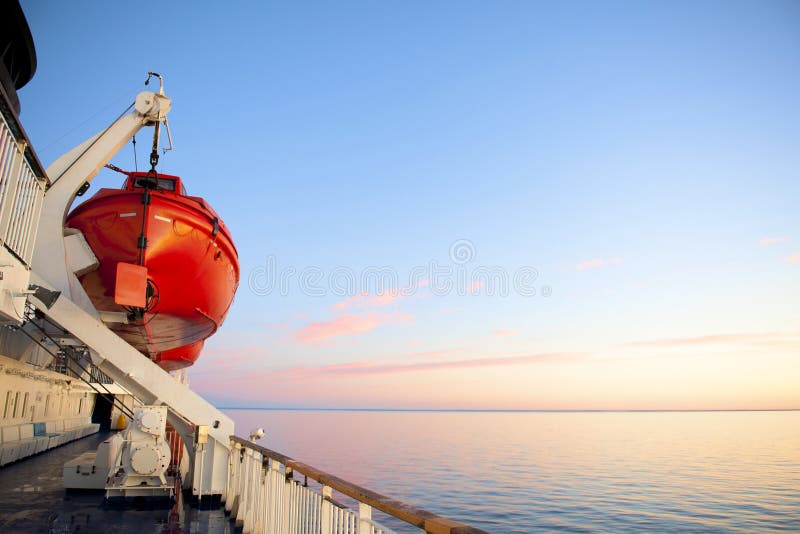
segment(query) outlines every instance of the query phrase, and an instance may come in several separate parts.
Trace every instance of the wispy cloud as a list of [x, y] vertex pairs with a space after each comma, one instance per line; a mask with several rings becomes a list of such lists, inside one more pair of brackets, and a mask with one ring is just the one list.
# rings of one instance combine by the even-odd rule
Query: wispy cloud
[[264, 353], [264, 348], [256, 345], [243, 345], [245, 346], [227, 347], [212, 347], [206, 346], [202, 353], [204, 360], [221, 357], [221, 358], [238, 357], [246, 356], [251, 357], [257, 356]]
[[575, 265], [575, 270], [582, 271], [599, 268], [615, 265], [622, 263], [622, 258], [618, 257], [613, 257], [608, 259], [602, 258], [598, 258], [582, 261]]
[[783, 242], [787, 240], [787, 237], [767, 237], [758, 241], [757, 245], [763, 247]]
[[496, 337], [504, 338], [516, 336], [518, 332], [512, 329], [508, 328], [500, 328], [494, 331], [494, 333]]
[[491, 357], [445, 361], [423, 361], [411, 363], [389, 363], [379, 364], [363, 361], [357, 361], [313, 367], [302, 366], [285, 369], [277, 372], [299, 379], [311, 378], [323, 375], [352, 376], [392, 374], [425, 371], [432, 371], [517, 365], [572, 362], [587, 359], [591, 354], [580, 352], [549, 352], [515, 356], [497, 357]]
[[639, 341], [622, 344], [622, 346], [629, 347], [668, 348], [714, 345], [732, 345], [751, 344], [760, 345], [767, 344], [796, 345], [800, 349], [800, 333], [786, 332], [758, 332], [754, 333], [719, 334], [702, 336]]
[[267, 358], [267, 352], [263, 347], [253, 346], [239, 346], [241, 347], [221, 348], [208, 348], [203, 351], [199, 364], [201, 368], [207, 366], [214, 368], [215, 371], [237, 367], [242, 364], [259, 362]]
[[414, 315], [396, 313], [388, 314], [371, 313], [367, 314], [352, 314], [342, 315], [328, 321], [313, 322], [298, 330], [292, 335], [298, 343], [313, 343], [336, 337], [363, 334], [385, 324], [409, 322], [414, 320]]
[[344, 299], [334, 304], [333, 311], [341, 311], [353, 308], [362, 308], [383, 307], [393, 303], [399, 300], [413, 296], [418, 289], [423, 287], [427, 287], [429, 283], [428, 280], [424, 279], [412, 285], [398, 289], [392, 289], [386, 290], [376, 295], [371, 295], [367, 292], [362, 292]]
[[334, 310], [344, 310], [357, 303], [363, 302], [364, 300], [368, 298], [368, 294], [365, 292], [363, 292], [346, 298], [334, 304], [333, 307]]
[[412, 353], [406, 356], [407, 359], [421, 359], [425, 360], [446, 358], [451, 357], [457, 354], [464, 354], [465, 349], [461, 347], [456, 347], [454, 348], [449, 348], [445, 349], [424, 351]]
[[260, 358], [250, 355], [241, 355], [239, 356], [230, 356], [223, 358], [210, 360], [206, 363], [210, 366], [217, 368], [221, 367], [225, 368], [234, 367], [244, 363], [256, 361]]
[[796, 253], [786, 257], [785, 260], [787, 263], [798, 264], [800, 263], [800, 253]]
[[400, 293], [387, 291], [379, 295], [371, 296], [366, 293], [360, 293], [333, 304], [333, 309], [337, 311], [345, 310], [351, 308], [384, 307], [403, 297]]

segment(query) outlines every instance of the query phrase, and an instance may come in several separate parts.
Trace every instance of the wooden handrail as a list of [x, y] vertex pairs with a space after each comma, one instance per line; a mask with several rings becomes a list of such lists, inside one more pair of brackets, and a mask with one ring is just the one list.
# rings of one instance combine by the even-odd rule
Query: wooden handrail
[[341, 493], [412, 525], [422, 529], [431, 534], [488, 534], [483, 530], [445, 518], [433, 513], [392, 498], [383, 495], [333, 475], [280, 453], [256, 444], [246, 439], [236, 436], [231, 436], [231, 441], [253, 450], [311, 478], [322, 484], [330, 487]]

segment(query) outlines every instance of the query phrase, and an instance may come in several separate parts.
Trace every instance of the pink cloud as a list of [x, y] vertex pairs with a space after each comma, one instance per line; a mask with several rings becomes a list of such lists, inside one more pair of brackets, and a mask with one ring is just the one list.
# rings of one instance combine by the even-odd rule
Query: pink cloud
[[240, 364], [258, 360], [255, 356], [242, 355], [240, 356], [230, 356], [218, 359], [210, 360], [206, 363], [211, 366], [216, 367], [234, 367]]
[[768, 246], [774, 244], [780, 243], [785, 241], [788, 239], [785, 237], [768, 237], [762, 239], [758, 242], [758, 246]]
[[455, 354], [463, 354], [465, 349], [458, 347], [457, 348], [453, 348], [437, 350], [433, 350], [411, 353], [406, 356], [407, 359], [421, 359], [425, 360], [436, 359], [451, 357]]
[[352, 296], [348, 297], [343, 300], [338, 302], [333, 305], [333, 310], [343, 310], [349, 307], [354, 304], [362, 301], [368, 297], [368, 293], [363, 292]]
[[219, 357], [225, 358], [232, 357], [243, 357], [241, 356], [253, 357], [258, 356], [264, 353], [263, 347], [252, 345], [246, 345], [248, 346], [230, 347], [207, 347], [203, 350], [202, 355], [203, 360], [206, 360]]
[[575, 265], [576, 270], [581, 271], [605, 267], [622, 263], [622, 258], [618, 257], [614, 257], [609, 259], [599, 258], [587, 260], [579, 263]]
[[298, 343], [312, 343], [329, 339], [334, 337], [364, 334], [378, 327], [386, 324], [408, 322], [413, 320], [414, 316], [409, 314], [382, 314], [373, 313], [364, 315], [352, 314], [339, 316], [329, 321], [313, 322], [295, 332], [293, 336]]
[[789, 256], [784, 259], [788, 263], [796, 264], [800, 263], [800, 253], [796, 253]]
[[375, 364], [363, 361], [348, 362], [314, 367], [298, 367], [288, 368], [277, 372], [298, 379], [311, 378], [322, 375], [354, 376], [392, 374], [411, 372], [432, 371], [517, 365], [580, 361], [589, 358], [590, 353], [566, 352], [553, 352], [551, 353], [540, 353], [517, 356], [477, 358], [451, 361], [426, 361], [411, 363], [397, 363]]
[[357, 308], [382, 307], [386, 306], [404, 297], [401, 293], [391, 291], [387, 291], [377, 295], [371, 296], [363, 292], [345, 299], [334, 304], [333, 309], [338, 312], [352, 307]]
[[506, 328], [500, 328], [494, 331], [495, 337], [499, 337], [504, 338], [516, 336], [518, 332], [512, 329]]
[[214, 368], [215, 372], [219, 370], [237, 367], [242, 364], [253, 362], [259, 362], [267, 358], [267, 354], [263, 347], [253, 346], [239, 346], [241, 347], [219, 348], [208, 348], [203, 351], [198, 362], [197, 366], [201, 369], [206, 366], [210, 366]]
[[468, 288], [470, 293], [475, 294], [479, 292], [483, 285], [481, 281], [479, 280], [473, 280]]
[[413, 296], [418, 288], [427, 287], [429, 283], [428, 279], [423, 279], [414, 284], [401, 288], [398, 290], [393, 289], [384, 291], [379, 294], [371, 296], [368, 292], [361, 292], [357, 294], [346, 298], [334, 304], [333, 309], [338, 312], [352, 307], [359, 308], [383, 307], [399, 300]]
[[384, 306], [389, 304], [402, 297], [398, 294], [389, 292], [385, 292], [380, 295], [375, 296], [370, 298], [365, 301], [364, 306], [372, 306], [379, 307]]
[[452, 307], [448, 308], [443, 308], [437, 311], [437, 314], [442, 315], [448, 315], [456, 313], [459, 313], [464, 311], [464, 307]]
[[729, 344], [773, 344], [795, 346], [800, 345], [800, 333], [770, 332], [757, 333], [745, 333], [721, 334], [681, 338], [674, 338], [632, 342], [623, 345], [633, 347], [651, 347], [664, 348]]

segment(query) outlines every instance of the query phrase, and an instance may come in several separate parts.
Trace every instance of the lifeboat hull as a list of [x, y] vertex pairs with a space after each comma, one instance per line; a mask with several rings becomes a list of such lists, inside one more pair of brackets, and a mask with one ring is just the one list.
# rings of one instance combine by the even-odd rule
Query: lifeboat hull
[[[205, 339], [214, 333], [223, 321], [232, 302], [239, 280], [238, 256], [228, 230], [202, 198], [181, 195], [179, 185], [174, 187], [175, 191], [149, 190], [149, 201], [143, 202], [146, 192], [134, 186], [143, 174], [129, 172], [129, 178], [123, 190], [103, 189], [70, 213], [65, 226], [81, 231], [100, 262], [98, 268], [79, 277], [81, 283], [97, 310], [126, 314], [128, 323], [112, 323], [108, 326], [140, 351], [168, 371], [190, 366], [198, 358]], [[119, 305], [115, 301], [117, 266], [120, 262], [144, 266], [147, 270], [147, 295], [145, 308], [133, 308]], [[180, 179], [159, 175], [161, 179]]]

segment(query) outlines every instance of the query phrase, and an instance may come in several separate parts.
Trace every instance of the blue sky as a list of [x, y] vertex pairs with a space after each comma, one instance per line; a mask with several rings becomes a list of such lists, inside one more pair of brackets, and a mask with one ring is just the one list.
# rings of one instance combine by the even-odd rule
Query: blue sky
[[[36, 78], [21, 91], [23, 121], [45, 164], [111, 122], [142, 89], [147, 70], [162, 72], [173, 107], [170, 118], [176, 149], [162, 158], [161, 171], [182, 176], [191, 193], [206, 197], [231, 228], [241, 256], [242, 282], [229, 318], [190, 373], [194, 386], [219, 403], [281, 406], [577, 407], [566, 393], [607, 376], [578, 398], [580, 407], [682, 407], [800, 406], [800, 369], [792, 357], [800, 346], [800, 184], [800, 6], [795, 2], [372, 2], [296, 4], [178, 2], [141, 9], [128, 4], [23, 2], [36, 42], [39, 64]], [[391, 267], [404, 287], [413, 268], [434, 262], [455, 267], [448, 250], [463, 239], [475, 254], [463, 267], [497, 266], [510, 274], [525, 266], [537, 268], [536, 297], [488, 295], [488, 287], [464, 287], [463, 295], [435, 296], [430, 284], [412, 288], [413, 297], [377, 301], [375, 287], [356, 287], [353, 301], [339, 295], [309, 296], [293, 284], [287, 294], [259, 295], [249, 287], [249, 278], [273, 256], [279, 268], [319, 268], [325, 278], [339, 266], [360, 274], [370, 266]], [[126, 146], [112, 162], [132, 169], [133, 152]], [[147, 160], [147, 134], [141, 133], [138, 146], [140, 166]], [[103, 173], [95, 186], [117, 185], [117, 175]], [[237, 383], [241, 375], [258, 376], [263, 387]], [[632, 354], [629, 343], [663, 343]]]

